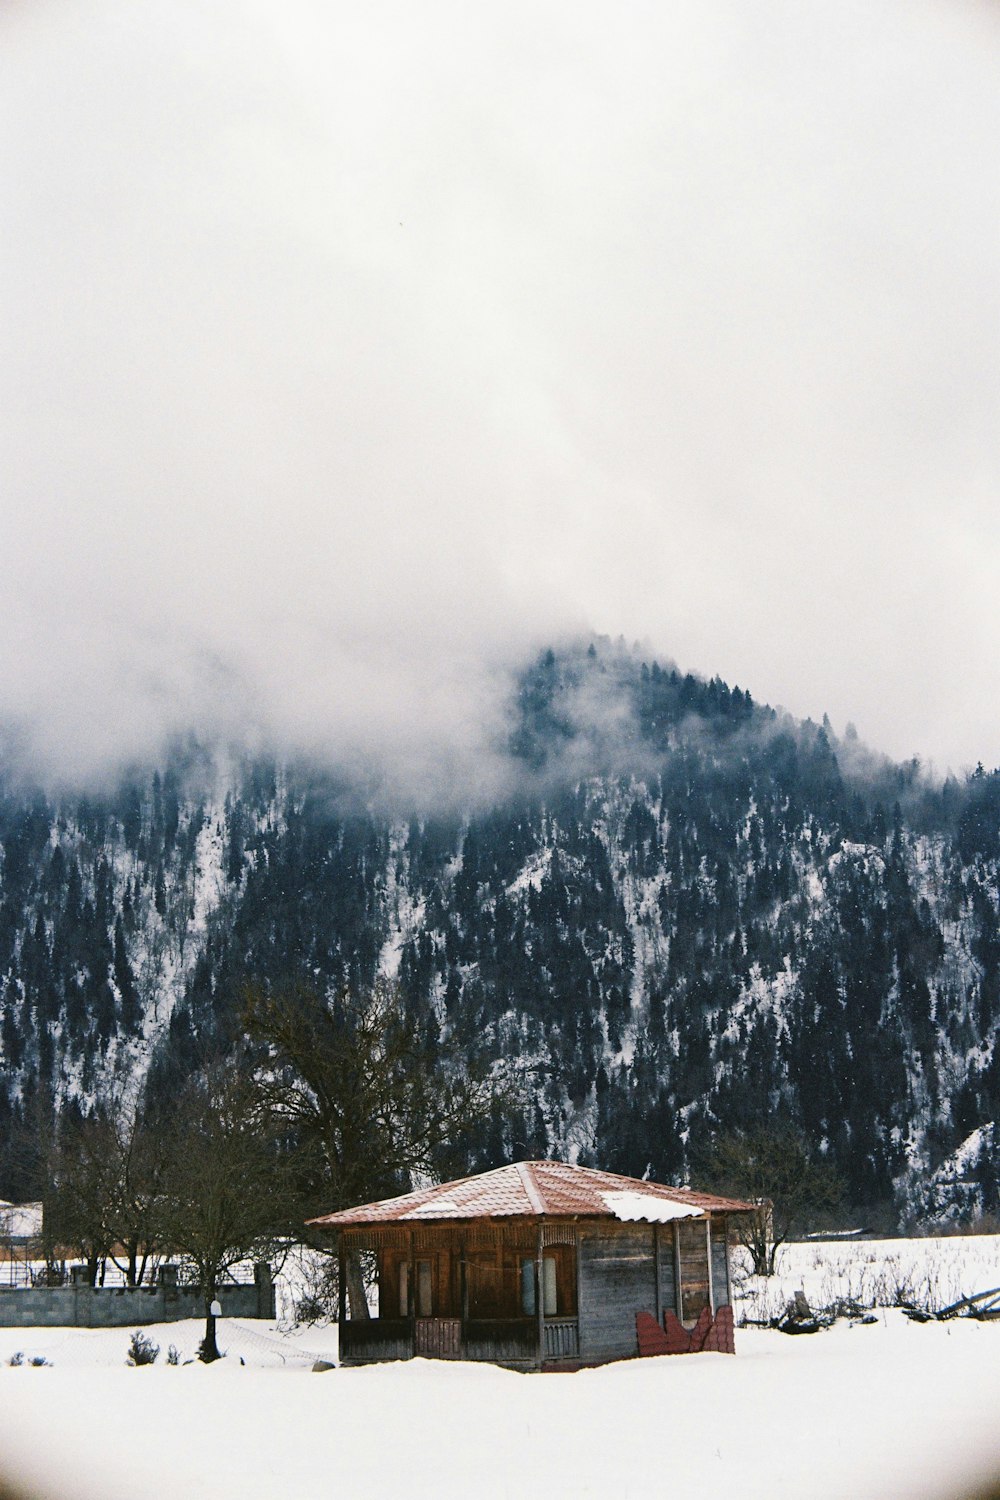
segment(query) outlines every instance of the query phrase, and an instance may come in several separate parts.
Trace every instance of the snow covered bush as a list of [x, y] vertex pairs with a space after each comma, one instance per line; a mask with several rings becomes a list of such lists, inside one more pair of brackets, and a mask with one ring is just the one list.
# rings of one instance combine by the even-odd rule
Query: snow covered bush
[[160, 1352], [160, 1346], [149, 1337], [137, 1329], [133, 1334], [129, 1344], [127, 1364], [134, 1367], [154, 1364]]

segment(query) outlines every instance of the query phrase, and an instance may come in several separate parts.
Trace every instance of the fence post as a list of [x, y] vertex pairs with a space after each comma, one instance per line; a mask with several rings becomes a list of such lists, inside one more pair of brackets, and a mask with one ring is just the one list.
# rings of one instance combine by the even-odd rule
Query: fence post
[[257, 1294], [257, 1317], [262, 1319], [273, 1320], [276, 1314], [275, 1301], [275, 1294], [271, 1270], [269, 1263], [262, 1261], [254, 1263], [254, 1278]]

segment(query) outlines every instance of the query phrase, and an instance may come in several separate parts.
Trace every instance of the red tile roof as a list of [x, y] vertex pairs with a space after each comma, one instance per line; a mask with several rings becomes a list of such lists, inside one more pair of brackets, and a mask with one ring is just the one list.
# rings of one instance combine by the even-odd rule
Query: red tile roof
[[[683, 1216], [683, 1208], [690, 1208], [692, 1218], [712, 1212], [752, 1212], [753, 1203], [631, 1178], [554, 1161], [518, 1162], [492, 1171], [318, 1217], [308, 1222], [323, 1227], [516, 1217], [582, 1217], [642, 1219]], [[671, 1214], [670, 1204], [682, 1212]]]

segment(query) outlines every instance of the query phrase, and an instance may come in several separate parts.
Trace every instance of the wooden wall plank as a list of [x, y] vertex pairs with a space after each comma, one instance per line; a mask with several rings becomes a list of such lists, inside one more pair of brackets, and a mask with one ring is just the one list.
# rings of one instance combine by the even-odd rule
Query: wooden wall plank
[[659, 1245], [659, 1298], [660, 1310], [658, 1321], [662, 1321], [662, 1312], [669, 1311], [677, 1312], [674, 1240], [673, 1223], [656, 1225], [656, 1232]]
[[728, 1226], [725, 1218], [712, 1219], [711, 1228], [712, 1241], [711, 1245], [713, 1297], [716, 1308], [730, 1304], [731, 1298], [728, 1261]]
[[635, 1312], [642, 1310], [652, 1312], [656, 1304], [654, 1245], [654, 1226], [644, 1223], [580, 1226], [580, 1287], [579, 1332], [580, 1358], [586, 1360], [611, 1359], [636, 1354]]
[[708, 1245], [705, 1220], [684, 1220], [677, 1223], [678, 1258], [680, 1273], [681, 1321], [688, 1325], [697, 1319], [703, 1307], [710, 1305]]

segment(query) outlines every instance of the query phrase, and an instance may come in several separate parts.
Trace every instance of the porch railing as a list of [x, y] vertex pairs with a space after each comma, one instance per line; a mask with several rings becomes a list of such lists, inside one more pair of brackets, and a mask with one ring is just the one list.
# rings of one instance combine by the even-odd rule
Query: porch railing
[[378, 1361], [412, 1358], [414, 1352], [412, 1323], [407, 1319], [349, 1319], [340, 1324], [339, 1336], [341, 1358]]
[[[348, 1320], [340, 1325], [340, 1350], [342, 1358], [357, 1361], [380, 1361], [412, 1358], [414, 1354], [498, 1362], [526, 1363], [538, 1360], [538, 1321], [535, 1317], [502, 1319], [471, 1319], [463, 1324], [457, 1319], [417, 1320], [416, 1327], [407, 1319], [372, 1319]], [[547, 1361], [579, 1357], [577, 1318], [547, 1318], [544, 1323], [543, 1359]]]
[[564, 1358], [577, 1358], [579, 1354], [578, 1322], [575, 1318], [546, 1318], [544, 1325], [544, 1359], [549, 1360]]
[[535, 1318], [469, 1320], [465, 1326], [464, 1346], [466, 1359], [497, 1362], [514, 1361], [531, 1361], [538, 1358], [538, 1326]]

